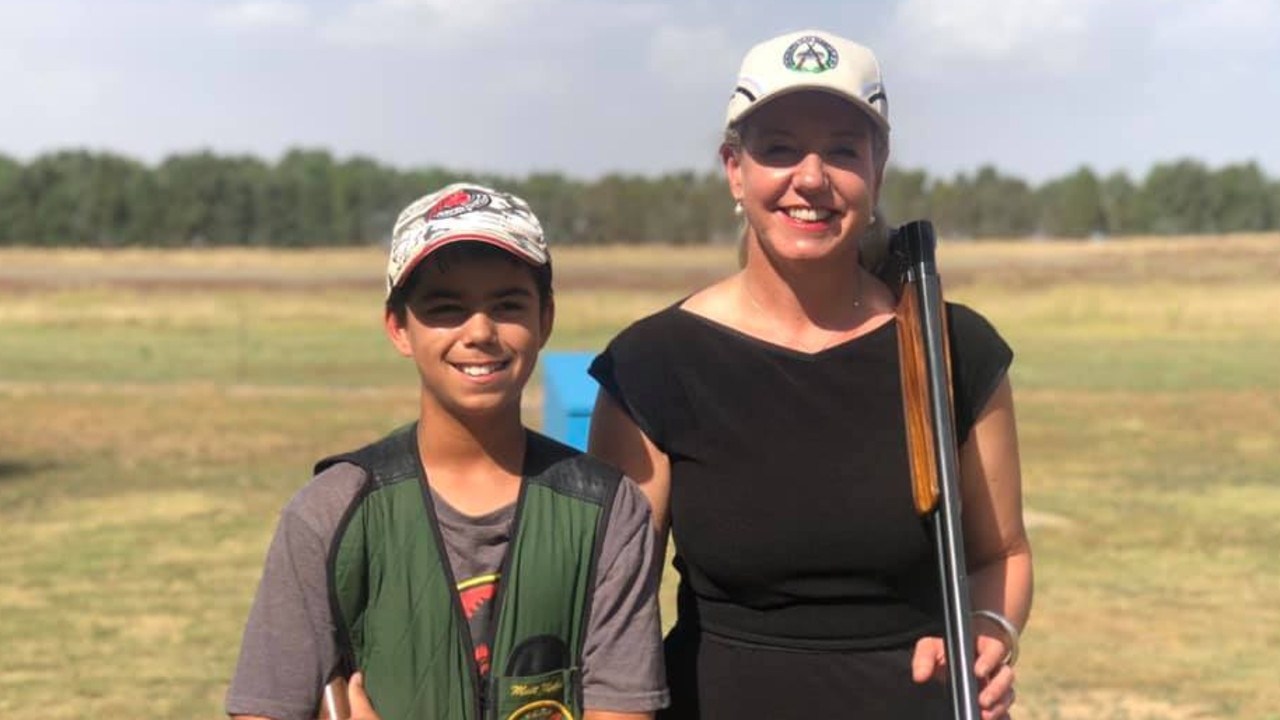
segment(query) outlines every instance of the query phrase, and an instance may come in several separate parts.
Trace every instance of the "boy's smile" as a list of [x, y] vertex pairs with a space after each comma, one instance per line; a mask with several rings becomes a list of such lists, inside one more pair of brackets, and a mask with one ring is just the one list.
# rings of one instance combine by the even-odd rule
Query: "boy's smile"
[[479, 380], [484, 380], [505, 369], [510, 366], [510, 361], [495, 362], [479, 364], [459, 363], [451, 363], [462, 372], [469, 377]]
[[539, 352], [551, 330], [553, 312], [551, 306], [542, 307], [530, 268], [514, 258], [493, 257], [467, 258], [441, 265], [428, 258], [409, 298], [403, 326], [388, 312], [386, 330], [398, 352], [414, 359], [422, 383], [424, 412], [434, 407], [458, 418], [510, 410], [518, 420], [520, 394], [532, 371]]

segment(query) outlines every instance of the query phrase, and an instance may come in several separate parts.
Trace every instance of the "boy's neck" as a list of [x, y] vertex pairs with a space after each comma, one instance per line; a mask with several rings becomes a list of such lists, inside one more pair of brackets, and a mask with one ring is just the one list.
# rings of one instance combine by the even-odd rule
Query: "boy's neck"
[[454, 508], [467, 515], [482, 515], [514, 502], [518, 497], [528, 436], [517, 411], [486, 419], [482, 422], [469, 423], [444, 413], [429, 413], [425, 408], [418, 429], [418, 445], [429, 485]]

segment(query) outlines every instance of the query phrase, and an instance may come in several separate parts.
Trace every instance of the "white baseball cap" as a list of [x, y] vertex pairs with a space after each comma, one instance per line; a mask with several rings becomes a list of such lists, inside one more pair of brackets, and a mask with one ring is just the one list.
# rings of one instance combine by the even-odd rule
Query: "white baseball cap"
[[517, 196], [472, 183], [463, 182], [449, 185], [414, 201], [401, 212], [393, 228], [387, 272], [387, 296], [405, 280], [415, 267], [433, 251], [455, 242], [474, 241], [486, 243], [503, 249], [534, 266], [545, 265], [549, 260], [549, 254], [540, 222], [525, 201]]
[[862, 109], [885, 131], [889, 130], [887, 98], [879, 64], [871, 50], [857, 43], [824, 31], [811, 29], [793, 32], [767, 40], [752, 47], [744, 57], [737, 82], [728, 106], [726, 126], [732, 125], [770, 100], [789, 93], [804, 90], [818, 90], [828, 92], [850, 101]]

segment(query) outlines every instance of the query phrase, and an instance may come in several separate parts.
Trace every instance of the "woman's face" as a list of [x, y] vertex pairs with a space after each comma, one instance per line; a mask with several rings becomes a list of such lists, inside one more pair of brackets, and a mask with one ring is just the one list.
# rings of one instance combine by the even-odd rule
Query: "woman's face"
[[743, 206], [748, 223], [765, 252], [779, 259], [815, 259], [853, 250], [856, 236], [870, 223], [879, 190], [884, 158], [874, 157], [873, 122], [853, 104], [821, 91], [802, 91], [773, 100], [748, 118], [742, 130], [741, 152], [724, 151], [723, 158], [730, 189]]

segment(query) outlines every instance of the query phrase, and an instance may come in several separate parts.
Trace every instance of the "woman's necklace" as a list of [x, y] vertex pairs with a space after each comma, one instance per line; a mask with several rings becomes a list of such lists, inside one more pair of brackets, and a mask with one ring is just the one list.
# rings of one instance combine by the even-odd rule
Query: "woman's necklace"
[[[797, 342], [803, 352], [810, 355], [822, 352], [832, 346], [847, 330], [826, 331], [828, 335], [818, 347], [810, 347]], [[744, 276], [741, 285], [750, 303], [762, 318], [770, 319], [773, 315], [764, 309], [751, 291]], [[862, 297], [863, 281], [859, 272], [854, 300], [852, 306], [855, 310], [860, 307]], [[790, 346], [789, 342], [780, 342], [784, 346]], [[776, 338], [780, 339], [778, 333], [771, 333]]]

